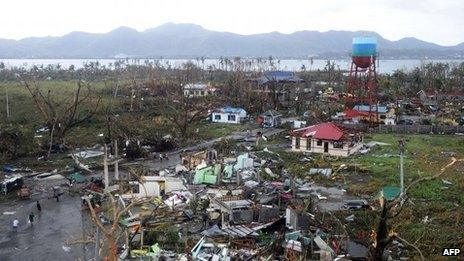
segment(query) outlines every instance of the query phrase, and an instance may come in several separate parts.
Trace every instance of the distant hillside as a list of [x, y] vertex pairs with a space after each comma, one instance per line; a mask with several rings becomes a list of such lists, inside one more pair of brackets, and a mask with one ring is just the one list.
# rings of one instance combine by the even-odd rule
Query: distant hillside
[[244, 57], [263, 57], [272, 56], [280, 58], [306, 58], [310, 56], [321, 58], [346, 58], [349, 54], [353, 37], [364, 36], [375, 36], [378, 40], [380, 55], [384, 58], [464, 58], [464, 43], [455, 46], [447, 47], [409, 37], [396, 41], [389, 41], [375, 32], [363, 31], [330, 31], [326, 32], [308, 31], [300, 31], [290, 34], [284, 34], [276, 32], [261, 34], [245, 35], [207, 30], [200, 26], [192, 24], [178, 24], [168, 23], [155, 28], [140, 32], [128, 27], [121, 27], [105, 34], [97, 34], [82, 32], [75, 32], [59, 37], [42, 37], [26, 38], [18, 41], [12, 40], [0, 39], [0, 58], [113, 58], [117, 57], [164, 58], [223, 57], [239, 56]]

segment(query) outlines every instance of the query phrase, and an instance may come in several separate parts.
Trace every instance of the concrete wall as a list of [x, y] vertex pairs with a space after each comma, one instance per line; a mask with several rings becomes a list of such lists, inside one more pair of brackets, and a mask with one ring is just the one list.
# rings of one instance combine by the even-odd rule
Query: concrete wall
[[[321, 145], [317, 145], [317, 139], [300, 138], [300, 145], [298, 149], [296, 145], [297, 137], [292, 137], [292, 151], [301, 152], [328, 154], [328, 155], [335, 156], [346, 157], [355, 153], [361, 149], [362, 145], [361, 143], [356, 143], [353, 147], [349, 147], [349, 143], [344, 142], [342, 148], [335, 148], [333, 141], [322, 141]], [[328, 153], [324, 152], [324, 144], [328, 142]], [[311, 146], [308, 146], [308, 142], [309, 144]]]
[[139, 198], [157, 196], [161, 195], [160, 194], [160, 187], [158, 182], [147, 182], [143, 184], [143, 185], [136, 181], [128, 183], [132, 186], [134, 185], [138, 186], [139, 193], [132, 193], [121, 195], [121, 197], [125, 199], [130, 198], [136, 197]]
[[372, 128], [367, 125], [363, 124], [343, 124], [345, 128], [368, 133], [386, 133], [409, 134], [443, 134], [452, 135], [456, 133], [464, 133], [464, 126], [431, 125], [381, 125]]
[[[219, 113], [218, 113], [217, 112], [213, 113], [212, 114], [212, 122], [224, 123], [228, 123], [239, 124], [241, 119], [240, 115], [238, 114]], [[235, 115], [235, 121], [229, 121], [228, 119], [228, 115]], [[216, 114], [217, 115], [219, 115], [222, 117], [219, 120], [215, 119]]]
[[188, 90], [184, 90], [184, 96], [189, 97], [203, 97], [215, 94], [215, 92], [209, 89], [202, 90], [198, 89], [186, 89]]

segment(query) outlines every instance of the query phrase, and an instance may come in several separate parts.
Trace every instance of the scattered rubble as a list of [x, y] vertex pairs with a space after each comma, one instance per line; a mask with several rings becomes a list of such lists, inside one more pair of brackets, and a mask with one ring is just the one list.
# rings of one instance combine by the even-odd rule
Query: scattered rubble
[[[267, 147], [261, 150], [256, 146], [245, 149], [219, 153], [213, 149], [183, 151], [179, 153], [177, 163], [163, 165], [157, 170], [141, 168], [140, 161], [131, 161], [120, 164], [121, 158], [109, 154], [106, 145], [103, 149], [95, 148], [70, 153], [75, 165], [63, 171], [56, 170], [35, 174], [31, 178], [36, 181], [56, 182], [53, 186], [35, 187], [34, 191], [47, 194], [49, 198], [73, 191], [81, 196], [84, 211], [88, 211], [105, 228], [116, 222], [123, 235], [117, 243], [117, 253], [120, 259], [137, 258], [151, 260], [169, 259], [186, 260], [332, 260], [338, 257], [367, 258], [367, 248], [356, 242], [336, 222], [355, 224], [358, 220], [355, 212], [371, 210], [370, 204], [364, 199], [348, 195], [344, 185], [340, 184], [322, 186], [315, 183], [321, 177], [328, 183], [339, 178], [340, 172], [353, 170], [363, 172], [363, 168], [352, 163], [335, 164], [329, 160], [321, 162], [315, 155], [305, 155], [296, 160], [307, 167], [299, 177], [285, 167], [286, 156]], [[368, 151], [375, 146], [389, 145], [381, 142], [370, 142], [363, 147]], [[98, 162], [98, 170], [103, 166], [103, 171], [96, 170], [95, 165], [88, 165], [89, 159]], [[121, 211], [119, 221], [114, 221], [114, 210]], [[63, 246], [63, 251], [70, 252], [70, 246]], [[333, 213], [341, 216], [336, 220]], [[4, 216], [15, 213], [4, 212]]]

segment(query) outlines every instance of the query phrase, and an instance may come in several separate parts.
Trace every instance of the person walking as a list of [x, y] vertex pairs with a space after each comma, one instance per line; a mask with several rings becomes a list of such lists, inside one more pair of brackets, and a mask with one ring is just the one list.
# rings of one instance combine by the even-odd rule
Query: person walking
[[31, 226], [33, 226], [34, 218], [35, 216], [33, 212], [30, 212], [29, 217], [29, 221], [31, 224]]
[[41, 206], [40, 202], [37, 200], [36, 205], [38, 212], [40, 213], [42, 209]]
[[16, 233], [19, 225], [19, 221], [16, 217], [13, 221], [13, 229]]
[[53, 187], [53, 197], [56, 198], [56, 202], [59, 202], [59, 195], [60, 197], [59, 191], [57, 187]]

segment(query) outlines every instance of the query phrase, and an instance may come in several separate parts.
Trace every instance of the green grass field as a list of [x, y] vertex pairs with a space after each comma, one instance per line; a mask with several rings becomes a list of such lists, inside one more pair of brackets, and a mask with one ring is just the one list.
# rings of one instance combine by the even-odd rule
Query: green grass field
[[[179, 138], [179, 130], [170, 121], [163, 117], [163, 109], [152, 105], [151, 97], [144, 97], [140, 109], [132, 112], [129, 111], [130, 98], [127, 90], [120, 88], [118, 97], [114, 98], [111, 83], [96, 82], [89, 83], [95, 95], [101, 98], [98, 109], [93, 118], [70, 131], [66, 137], [66, 144], [71, 148], [88, 147], [104, 143], [101, 134], [107, 134], [106, 114], [109, 109], [114, 120], [112, 127], [113, 132], [123, 137], [129, 137], [148, 140], [158, 137], [162, 137], [168, 134], [178, 139], [178, 146], [186, 146], [194, 144], [202, 140], [214, 139], [251, 128], [248, 124], [218, 124], [209, 122], [205, 120], [190, 125], [187, 135]], [[37, 147], [39, 142], [46, 143], [48, 137], [45, 132], [42, 137], [34, 138], [36, 130], [44, 126], [45, 121], [35, 104], [30, 94], [24, 85], [19, 82], [0, 82], [0, 130], [13, 129], [24, 133], [24, 142], [19, 151], [24, 152], [31, 151], [31, 147]], [[38, 86], [44, 95], [50, 94], [51, 100], [56, 103], [70, 104], [78, 84], [74, 81], [56, 81], [52, 80], [38, 82]], [[8, 88], [11, 118], [6, 119], [6, 103], [5, 88]], [[82, 110], [94, 105], [95, 100], [87, 105]], [[64, 110], [67, 106], [63, 105], [57, 110]]]
[[[462, 233], [464, 225], [464, 162], [460, 162], [451, 167], [438, 179], [419, 183], [409, 191], [410, 198], [401, 214], [390, 221], [391, 231], [417, 246], [429, 260], [441, 256], [441, 250], [445, 247], [459, 247], [464, 245], [464, 233]], [[315, 159], [311, 162], [305, 162], [299, 161], [307, 156], [282, 150], [278, 151], [284, 162], [284, 166], [289, 172], [301, 177], [314, 180], [318, 184], [329, 186], [344, 184], [349, 194], [370, 198], [373, 203], [377, 202], [375, 198], [384, 186], [399, 186], [400, 182], [399, 176], [398, 135], [386, 134], [366, 135], [365, 141], [376, 141], [391, 144], [386, 146], [378, 146], [365, 155], [359, 155], [348, 158], [336, 158], [311, 155]], [[444, 166], [451, 162], [451, 153], [455, 158], [464, 159], [464, 137], [458, 136], [418, 135], [405, 135], [406, 144], [405, 159], [405, 186], [420, 177], [434, 175]], [[348, 225], [350, 232], [353, 236], [361, 232], [371, 233], [377, 222], [377, 212], [357, 212], [355, 222]], [[336, 173], [334, 180], [328, 180], [320, 177], [314, 178], [308, 177], [307, 173], [310, 167], [331, 167], [336, 170], [342, 164], [357, 167], [355, 172], [351, 167], [349, 172]], [[418, 253], [410, 252], [409, 256], [418, 256]], [[446, 184], [441, 180], [452, 182], [450, 186]]]
[[[443, 247], [455, 247], [464, 245], [464, 174], [464, 162], [460, 162], [447, 170], [440, 179], [419, 183], [410, 192], [411, 200], [403, 212], [391, 222], [392, 231], [418, 246], [429, 257], [437, 257]], [[331, 167], [336, 170], [341, 164], [356, 166], [356, 170], [337, 174], [335, 180], [316, 180], [327, 185], [344, 184], [350, 194], [365, 196], [373, 200], [379, 191], [385, 186], [399, 186], [399, 161], [397, 143], [398, 135], [372, 134], [365, 137], [365, 141], [377, 141], [391, 144], [386, 146], [378, 146], [365, 155], [359, 155], [345, 159], [315, 156], [313, 162], [302, 162], [304, 155], [286, 152], [282, 149], [276, 149], [283, 160], [283, 165], [290, 173], [306, 178], [310, 167]], [[457, 136], [405, 135], [406, 142], [405, 167], [405, 186], [420, 177], [433, 175], [451, 161], [451, 154], [460, 159], [464, 158], [464, 137]], [[16, 82], [0, 82], [0, 128], [6, 128], [11, 124], [33, 136], [36, 129], [43, 126], [43, 121], [25, 87]], [[127, 112], [127, 99], [122, 95], [113, 101], [112, 108], [121, 123], [121, 131], [144, 137], [172, 134], [172, 125], [161, 116], [158, 111], [149, 108], [136, 112]], [[111, 90], [102, 83], [93, 83], [93, 88], [102, 95], [102, 105], [93, 119], [70, 132], [65, 141], [73, 146], [92, 146], [103, 141], [99, 134], [105, 132], [105, 110], [112, 99]], [[191, 127], [192, 137], [180, 143], [180, 146], [189, 145], [200, 140], [222, 137], [231, 133], [248, 129], [249, 125], [228, 125], [203, 122]], [[77, 86], [75, 82], [47, 81], [39, 83], [42, 89], [51, 91], [55, 100], [69, 100]], [[370, 231], [376, 214], [372, 213], [357, 213], [359, 220], [353, 228], [355, 231]], [[9, 89], [12, 119], [8, 122], [5, 116], [5, 85]], [[17, 162], [33, 167], [43, 167], [40, 163], [27, 159], [21, 159]], [[269, 145], [290, 142], [281, 137], [270, 139]], [[49, 168], [55, 167], [54, 163], [50, 161]], [[445, 184], [442, 179], [451, 182], [451, 185]], [[67, 163], [68, 159], [55, 162]]]

